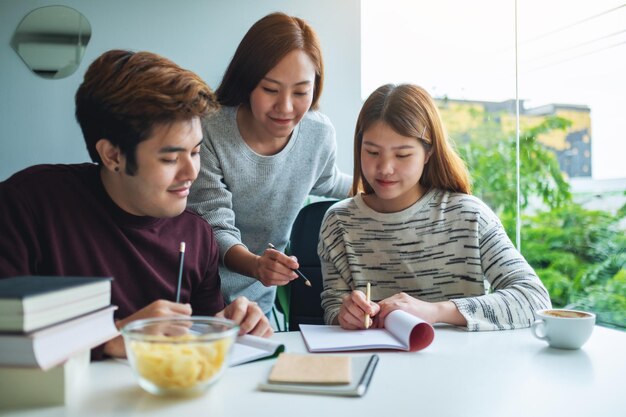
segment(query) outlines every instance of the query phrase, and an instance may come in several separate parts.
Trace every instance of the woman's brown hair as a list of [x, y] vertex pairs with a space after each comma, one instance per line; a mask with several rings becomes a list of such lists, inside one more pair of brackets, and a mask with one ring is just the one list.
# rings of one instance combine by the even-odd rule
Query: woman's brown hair
[[89, 67], [75, 96], [76, 108], [76, 118], [81, 127], [88, 151], [93, 162], [102, 163], [95, 144], [103, 138], [118, 146], [127, 159], [127, 173], [132, 176], [137, 169], [135, 152], [138, 144], [149, 138], [155, 125], [202, 117], [218, 107], [214, 94], [205, 82], [196, 74], [180, 67], [170, 60], [151, 52], [134, 52], [122, 50], [111, 50], [98, 57]]
[[435, 102], [423, 88], [409, 84], [396, 85], [388, 84], [380, 87], [373, 92], [365, 102], [358, 117], [355, 130], [354, 153], [354, 172], [352, 189], [351, 194], [355, 195], [362, 191], [369, 195], [374, 192], [371, 186], [363, 176], [361, 166], [361, 155], [363, 132], [377, 122], [385, 123], [401, 136], [413, 137], [422, 142], [426, 149], [431, 154], [420, 179], [420, 184], [427, 189], [437, 188], [449, 191], [470, 194], [471, 190], [469, 176], [466, 166], [447, 139], [442, 121]]
[[250, 94], [268, 72], [278, 64], [280, 60], [293, 50], [303, 50], [315, 65], [315, 78], [311, 109], [317, 109], [323, 87], [324, 71], [321, 48], [318, 37], [312, 27], [302, 19], [281, 13], [272, 13], [257, 21], [248, 31], [240, 43], [224, 75], [221, 83], [216, 92], [219, 103], [226, 106], [249, 105]]

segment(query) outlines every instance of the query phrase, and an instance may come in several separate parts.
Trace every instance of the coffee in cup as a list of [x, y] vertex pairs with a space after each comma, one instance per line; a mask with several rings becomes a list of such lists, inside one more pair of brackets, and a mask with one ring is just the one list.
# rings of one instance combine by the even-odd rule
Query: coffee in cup
[[560, 309], [548, 309], [536, 311], [537, 320], [532, 324], [531, 329], [536, 338], [547, 341], [551, 347], [565, 349], [579, 349], [589, 338], [593, 330], [595, 323], [595, 314], [583, 311]]
[[552, 317], [569, 318], [581, 318], [590, 317], [590, 313], [571, 310], [544, 310], [544, 314]]

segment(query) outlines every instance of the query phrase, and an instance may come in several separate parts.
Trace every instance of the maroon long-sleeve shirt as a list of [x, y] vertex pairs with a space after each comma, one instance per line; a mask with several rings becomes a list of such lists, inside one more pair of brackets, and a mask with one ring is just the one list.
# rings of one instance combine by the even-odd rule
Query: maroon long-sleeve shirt
[[186, 242], [180, 302], [191, 304], [194, 315], [212, 315], [224, 308], [224, 301], [220, 289], [218, 248], [211, 228], [204, 220], [192, 212], [186, 211], [174, 218], [158, 218], [134, 216], [119, 208], [106, 193], [99, 174], [99, 167], [93, 164], [71, 165], [38, 165], [19, 172], [0, 184], [0, 278], [20, 275], [109, 276], [114, 278], [112, 285], [112, 303], [118, 306], [115, 318], [124, 318], [158, 299], [175, 300], [179, 263], [179, 242]]

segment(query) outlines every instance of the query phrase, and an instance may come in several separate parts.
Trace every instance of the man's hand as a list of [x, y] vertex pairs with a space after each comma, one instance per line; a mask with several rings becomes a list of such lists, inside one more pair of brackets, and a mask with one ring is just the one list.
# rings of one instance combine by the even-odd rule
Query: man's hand
[[[115, 323], [118, 330], [122, 328], [127, 324], [133, 321], [149, 318], [164, 317], [187, 317], [191, 316], [192, 310], [190, 304], [181, 304], [165, 300], [157, 300], [140, 310], [124, 319], [120, 320]], [[122, 336], [118, 336], [106, 343], [104, 347], [104, 352], [107, 356], [126, 358], [124, 343]]]
[[263, 337], [269, 337], [274, 333], [267, 318], [258, 306], [256, 302], [252, 302], [245, 297], [242, 296], [237, 298], [223, 310], [216, 315], [216, 317], [223, 317], [235, 321], [240, 327], [239, 335], [248, 334]]

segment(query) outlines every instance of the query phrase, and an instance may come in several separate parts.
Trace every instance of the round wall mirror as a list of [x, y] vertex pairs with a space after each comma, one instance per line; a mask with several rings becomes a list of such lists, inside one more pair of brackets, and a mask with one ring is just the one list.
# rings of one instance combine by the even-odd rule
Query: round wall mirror
[[74, 9], [64, 6], [49, 6], [36, 9], [25, 16], [16, 29], [11, 42], [13, 48], [30, 70], [43, 78], [54, 79], [64, 78], [74, 73], [78, 67], [84, 55], [85, 49], [91, 37], [91, 25], [84, 15]]

